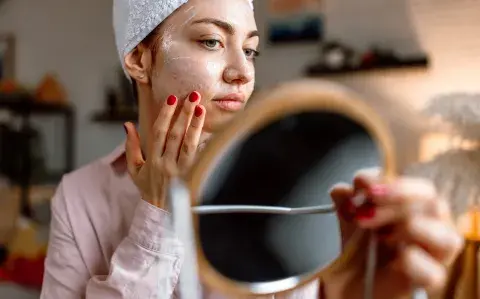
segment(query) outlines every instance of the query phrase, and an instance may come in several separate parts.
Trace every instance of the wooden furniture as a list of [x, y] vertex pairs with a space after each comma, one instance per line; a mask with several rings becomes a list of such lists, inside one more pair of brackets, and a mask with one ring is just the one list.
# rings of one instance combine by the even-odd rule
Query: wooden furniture
[[51, 116], [55, 115], [64, 117], [65, 127], [64, 126], [65, 152], [64, 170], [57, 174], [48, 175], [46, 179], [46, 183], [56, 184], [64, 173], [72, 171], [74, 166], [75, 119], [74, 109], [67, 105], [44, 103], [38, 102], [29, 94], [0, 94], [0, 110], [4, 108], [20, 118], [20, 127], [19, 132], [25, 132], [21, 148], [18, 148], [19, 153], [22, 157], [20, 180], [14, 184], [20, 186], [20, 205], [21, 213], [27, 217], [32, 217], [32, 210], [30, 204], [29, 196], [32, 182], [31, 178], [32, 170], [32, 164], [30, 160], [31, 144], [27, 133], [32, 127], [30, 118], [34, 115]]
[[[7, 244], [12, 238], [15, 232], [20, 214], [20, 209], [22, 202], [21, 200], [22, 196], [22, 187], [18, 186], [6, 187], [0, 189], [0, 244]], [[45, 185], [43, 186], [30, 186], [28, 206], [31, 207], [42, 204], [51, 199], [54, 194], [56, 186], [52, 185]]]

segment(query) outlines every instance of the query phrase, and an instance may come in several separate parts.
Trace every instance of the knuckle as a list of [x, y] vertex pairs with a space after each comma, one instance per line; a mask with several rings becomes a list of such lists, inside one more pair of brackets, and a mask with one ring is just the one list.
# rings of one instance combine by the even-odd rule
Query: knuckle
[[410, 177], [402, 179], [402, 185], [412, 186], [411, 187], [412, 190], [421, 190], [424, 195], [426, 200], [437, 200], [437, 189], [433, 181], [426, 178], [413, 177]]
[[406, 215], [406, 219], [404, 220], [403, 231], [407, 232], [409, 234], [418, 230], [418, 223], [412, 215], [414, 213], [410, 213], [406, 212], [405, 215]]
[[138, 159], [137, 159], [132, 162], [134, 163], [132, 163], [135, 168], [136, 169], [137, 169], [143, 166], [144, 162], [142, 160]]
[[444, 267], [439, 267], [438, 271], [432, 271], [432, 272], [428, 277], [426, 283], [426, 289], [433, 291], [438, 291], [436, 290], [444, 289], [443, 288], [447, 281], [447, 271]]
[[193, 146], [192, 146], [187, 142], [186, 142], [182, 144], [182, 152], [187, 155], [190, 155], [191, 154], [193, 150]]
[[167, 134], [167, 130], [163, 128], [156, 128], [158, 129], [154, 130], [154, 138], [157, 140], [161, 139], [161, 138]]
[[182, 108], [182, 113], [186, 116], [190, 116], [190, 115], [192, 112], [192, 107], [188, 105], [185, 105], [183, 110]]
[[381, 169], [378, 167], [373, 167], [371, 168], [367, 168], [361, 169], [356, 172], [355, 171], [354, 177], [364, 177], [370, 179], [375, 179], [379, 177], [381, 172]]
[[180, 138], [180, 134], [176, 131], [173, 131], [172, 129], [168, 135], [168, 140], [173, 141], [175, 141], [179, 139]]
[[458, 257], [457, 256], [462, 250], [465, 244], [465, 241], [463, 237], [455, 230], [455, 236], [452, 241], [451, 244], [451, 249], [453, 257], [454, 258]]
[[153, 168], [157, 170], [160, 169], [161, 169], [163, 162], [162, 164], [162, 159], [159, 157], [154, 157], [153, 159], [152, 157], [151, 163]]
[[433, 201], [433, 206], [432, 208], [433, 212], [433, 216], [436, 217], [447, 220], [450, 220], [451, 213], [451, 209], [450, 205], [448, 201], [442, 198], [437, 199], [439, 200]]

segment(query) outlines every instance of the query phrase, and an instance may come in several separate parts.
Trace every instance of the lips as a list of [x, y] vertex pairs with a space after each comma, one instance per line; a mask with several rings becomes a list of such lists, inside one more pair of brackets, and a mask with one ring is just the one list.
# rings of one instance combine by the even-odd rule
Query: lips
[[236, 94], [231, 94], [221, 97], [213, 99], [213, 103], [219, 108], [226, 111], [233, 112], [243, 109], [245, 102], [245, 97], [244, 95], [239, 93], [234, 93]]

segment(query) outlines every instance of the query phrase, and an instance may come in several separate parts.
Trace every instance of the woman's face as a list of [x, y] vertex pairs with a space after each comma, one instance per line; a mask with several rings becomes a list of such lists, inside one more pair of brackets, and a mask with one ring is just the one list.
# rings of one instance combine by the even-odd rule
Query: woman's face
[[255, 71], [254, 62], [257, 52], [259, 41], [253, 10], [248, 0], [190, 0], [166, 20], [160, 27], [160, 39], [155, 60], [151, 73], [152, 92], [154, 103], [159, 104], [172, 94], [178, 97], [181, 102], [193, 91], [198, 91], [202, 97], [202, 104], [207, 110], [204, 131], [213, 132], [231, 119], [234, 113], [242, 109], [251, 95], [254, 87], [254, 79]]

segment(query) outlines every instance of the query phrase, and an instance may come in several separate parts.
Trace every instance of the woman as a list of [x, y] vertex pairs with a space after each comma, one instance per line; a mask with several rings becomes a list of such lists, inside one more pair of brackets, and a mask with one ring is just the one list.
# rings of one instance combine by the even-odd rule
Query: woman
[[[117, 46], [126, 73], [134, 84], [139, 105], [139, 133], [131, 123], [125, 125], [127, 136], [126, 151], [122, 145], [110, 155], [64, 177], [52, 202], [51, 234], [42, 295], [42, 299], [99, 298], [173, 298], [182, 261], [182, 248], [168, 225], [168, 214], [165, 210], [165, 184], [171, 177], [188, 171], [199, 147], [247, 103], [254, 86], [254, 62], [259, 41], [251, 2], [246, 0], [116, 0], [114, 5]], [[374, 176], [364, 175], [357, 176], [353, 186], [338, 186], [333, 189], [332, 196], [345, 223], [342, 233], [346, 239], [351, 229], [359, 227], [377, 229], [385, 235], [381, 253], [383, 266], [376, 285], [376, 298], [399, 298], [415, 287], [442, 288], [446, 277], [446, 268], [461, 248], [462, 240], [451, 225], [448, 207], [444, 200], [438, 200], [433, 187], [425, 182], [404, 178], [390, 185], [378, 185]], [[324, 281], [321, 289], [317, 282], [284, 297], [291, 298], [361, 298], [361, 291], [347, 292], [361, 288], [361, 280], [354, 277], [362, 268], [361, 263], [353, 263]], [[360, 189], [369, 191], [373, 205], [354, 210], [350, 199]], [[401, 244], [407, 245], [400, 254], [390, 255], [390, 249]], [[205, 289], [205, 298], [214, 298], [214, 294]]]

